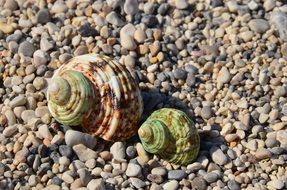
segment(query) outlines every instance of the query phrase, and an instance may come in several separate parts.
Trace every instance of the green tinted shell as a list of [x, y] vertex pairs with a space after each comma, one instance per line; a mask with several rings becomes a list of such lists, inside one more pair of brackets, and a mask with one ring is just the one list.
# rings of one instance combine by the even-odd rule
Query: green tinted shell
[[48, 87], [47, 97], [48, 103], [48, 107], [52, 116], [60, 123], [73, 126], [81, 126], [89, 133], [109, 141], [118, 141], [125, 140], [136, 134], [143, 109], [141, 96], [138, 84], [132, 77], [128, 70], [122, 65], [116, 61], [108, 57], [95, 54], [88, 54], [75, 57], [70, 60], [56, 71]]
[[200, 139], [197, 130], [194, 125], [191, 119], [183, 112], [179, 110], [168, 108], [164, 108], [154, 112], [147, 120], [143, 123], [138, 132], [142, 143], [145, 150], [149, 152], [157, 155], [161, 158], [166, 160], [172, 163], [182, 165], [187, 165], [196, 159], [199, 151], [200, 145]]

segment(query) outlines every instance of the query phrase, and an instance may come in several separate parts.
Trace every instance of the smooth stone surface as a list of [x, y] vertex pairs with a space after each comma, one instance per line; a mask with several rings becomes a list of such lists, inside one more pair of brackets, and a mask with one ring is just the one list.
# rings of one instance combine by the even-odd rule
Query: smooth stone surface
[[65, 140], [66, 144], [72, 147], [73, 146], [78, 144], [82, 144], [91, 149], [94, 149], [97, 143], [97, 139], [94, 137], [88, 134], [73, 130], [68, 130], [65, 134]]

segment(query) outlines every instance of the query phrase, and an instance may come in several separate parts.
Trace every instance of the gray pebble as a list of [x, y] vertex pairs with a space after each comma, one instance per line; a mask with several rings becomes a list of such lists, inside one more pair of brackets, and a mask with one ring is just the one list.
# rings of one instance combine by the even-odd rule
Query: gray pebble
[[27, 41], [22, 42], [19, 46], [18, 51], [19, 54], [23, 54], [24, 56], [31, 57], [36, 49], [34, 46], [34, 45]]
[[106, 21], [111, 24], [117, 26], [123, 26], [125, 24], [124, 21], [122, 21], [119, 17], [116, 12], [113, 11], [109, 13], [106, 17]]
[[78, 144], [82, 144], [91, 149], [94, 149], [96, 145], [97, 141], [96, 138], [88, 134], [73, 130], [68, 130], [65, 134], [65, 140], [66, 144], [72, 147], [73, 146]]
[[187, 175], [185, 171], [181, 170], [170, 170], [168, 173], [168, 179], [173, 180], [173, 179], [178, 180], [180, 180], [186, 177], [186, 175]]
[[141, 167], [138, 165], [133, 163], [129, 163], [126, 171], [126, 175], [130, 177], [139, 177], [141, 174]]
[[77, 172], [79, 175], [81, 181], [84, 186], [86, 186], [92, 179], [92, 177], [90, 173], [87, 169], [81, 168], [83, 169], [79, 169]]
[[88, 183], [87, 188], [90, 190], [104, 190], [106, 189], [105, 186], [103, 179], [94, 179], [92, 180]]
[[220, 148], [214, 146], [210, 149], [209, 153], [210, 152], [212, 159], [215, 163], [219, 165], [223, 165], [227, 163], [228, 159], [226, 155], [224, 154]]
[[37, 23], [44, 24], [50, 21], [50, 16], [51, 18], [49, 10], [45, 8], [42, 9], [40, 9], [38, 13], [36, 15], [36, 19]]
[[211, 173], [208, 173], [202, 177], [209, 183], [212, 183], [216, 181], [218, 179], [218, 175], [215, 173], [213, 172], [209, 172]]
[[9, 126], [4, 129], [3, 132], [2, 132], [5, 137], [9, 137], [16, 133], [18, 129], [17, 130], [17, 125], [11, 125], [13, 126]]
[[266, 20], [262, 19], [251, 19], [253, 20], [249, 21], [248, 25], [252, 31], [256, 32], [257, 33], [264, 33], [270, 28], [269, 24]]
[[166, 190], [177, 190], [179, 186], [179, 185], [178, 181], [174, 180], [172, 180], [168, 182], [163, 185], [163, 189]]
[[18, 107], [16, 106], [21, 106], [26, 104], [27, 100], [25, 96], [21, 94], [21, 95], [16, 96], [12, 101], [11, 99], [11, 103], [10, 101], [9, 105], [12, 109], [13, 108]]
[[175, 78], [178, 79], [180, 79], [185, 80], [187, 76], [187, 72], [185, 70], [178, 68], [179, 69], [175, 69], [173, 73]]
[[125, 157], [125, 146], [123, 142], [116, 142], [111, 146], [110, 151], [113, 155], [114, 158], [119, 159], [124, 159]]
[[126, 0], [124, 4], [124, 9], [125, 13], [129, 15], [133, 15], [137, 13], [138, 11], [138, 0]]
[[140, 179], [132, 177], [132, 178], [129, 179], [134, 187], [138, 188], [136, 189], [142, 188], [146, 186], [145, 182]]
[[91, 149], [87, 148], [86, 146], [82, 144], [77, 144], [79, 145], [75, 145], [74, 144], [73, 149], [75, 153], [78, 157], [80, 160], [84, 162], [88, 160], [97, 158], [97, 153]]

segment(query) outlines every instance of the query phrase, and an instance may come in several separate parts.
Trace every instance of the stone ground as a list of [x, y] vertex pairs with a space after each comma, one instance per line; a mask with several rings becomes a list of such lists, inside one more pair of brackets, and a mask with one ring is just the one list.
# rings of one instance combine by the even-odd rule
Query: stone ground
[[[287, 28], [287, 5], [285, 0], [223, 0], [124, 0], [78, 0], [0, 0], [0, 179], [0, 189], [47, 189], [51, 190], [68, 189], [92, 190], [97, 189], [159, 189], [234, 190], [245, 189], [250, 190], [287, 189]], [[107, 143], [56, 123], [49, 113], [45, 93], [49, 79], [57, 68], [71, 57], [92, 52], [106, 54], [120, 61], [139, 79], [145, 105], [145, 117], [154, 110], [163, 107], [175, 107], [186, 111], [195, 122], [201, 136], [201, 149], [197, 161], [185, 167], [173, 165], [145, 152], [137, 137], [125, 142]]]

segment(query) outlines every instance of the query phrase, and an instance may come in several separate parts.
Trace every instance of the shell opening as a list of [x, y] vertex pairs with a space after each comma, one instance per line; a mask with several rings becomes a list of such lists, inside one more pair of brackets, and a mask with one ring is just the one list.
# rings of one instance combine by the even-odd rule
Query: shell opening
[[59, 77], [54, 77], [56, 78], [52, 79], [51, 83], [49, 86], [48, 91], [50, 98], [50, 100], [54, 102], [59, 105], [63, 105], [63, 104], [67, 103], [71, 95], [71, 88], [67, 80], [64, 79]]

